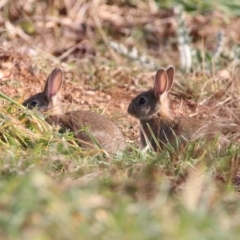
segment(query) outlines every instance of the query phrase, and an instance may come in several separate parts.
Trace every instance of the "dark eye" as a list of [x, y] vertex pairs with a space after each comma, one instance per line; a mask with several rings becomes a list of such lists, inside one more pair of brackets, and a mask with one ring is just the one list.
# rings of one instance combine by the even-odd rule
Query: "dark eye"
[[142, 105], [146, 103], [146, 99], [144, 97], [140, 97], [138, 100], [138, 104]]
[[33, 100], [31, 103], [31, 107], [34, 108], [38, 106], [38, 105], [37, 101]]

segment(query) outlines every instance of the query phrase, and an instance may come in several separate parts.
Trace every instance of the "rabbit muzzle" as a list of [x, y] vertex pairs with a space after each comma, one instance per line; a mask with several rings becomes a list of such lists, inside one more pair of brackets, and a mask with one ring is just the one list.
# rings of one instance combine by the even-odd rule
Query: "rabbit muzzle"
[[135, 111], [134, 106], [131, 102], [128, 107], [127, 112], [131, 115], [136, 116], [136, 112]]

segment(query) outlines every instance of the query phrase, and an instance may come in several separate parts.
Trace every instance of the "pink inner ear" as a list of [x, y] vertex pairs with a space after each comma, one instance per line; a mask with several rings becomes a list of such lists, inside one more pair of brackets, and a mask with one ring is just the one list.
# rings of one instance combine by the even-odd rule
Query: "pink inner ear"
[[167, 90], [167, 86], [168, 82], [166, 71], [163, 69], [159, 69], [156, 74], [155, 78], [154, 93], [156, 97], [158, 97], [162, 94]]
[[60, 90], [62, 86], [63, 79], [62, 74], [62, 70], [59, 68], [55, 68], [48, 78], [44, 91], [48, 98], [49, 99], [50, 99], [54, 96], [57, 95]]
[[168, 79], [168, 82], [167, 91], [171, 91], [169, 90], [171, 89], [173, 85], [175, 72], [175, 68], [173, 66], [169, 66], [166, 71]]

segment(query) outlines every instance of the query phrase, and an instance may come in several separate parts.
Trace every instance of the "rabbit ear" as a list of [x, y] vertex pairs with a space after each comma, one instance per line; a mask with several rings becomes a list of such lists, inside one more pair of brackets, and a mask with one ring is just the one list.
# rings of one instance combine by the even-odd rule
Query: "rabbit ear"
[[163, 69], [159, 69], [156, 74], [155, 76], [154, 93], [155, 96], [158, 97], [163, 94], [163, 93], [167, 91], [168, 87], [168, 78], [165, 70]]
[[47, 81], [45, 85], [44, 92], [46, 96], [49, 100], [54, 96], [56, 96], [60, 90], [62, 86], [63, 80], [63, 72], [61, 68], [55, 68], [52, 72], [48, 77]]
[[169, 66], [166, 71], [168, 79], [167, 93], [169, 91], [170, 91], [173, 85], [175, 73], [175, 68], [173, 66]]

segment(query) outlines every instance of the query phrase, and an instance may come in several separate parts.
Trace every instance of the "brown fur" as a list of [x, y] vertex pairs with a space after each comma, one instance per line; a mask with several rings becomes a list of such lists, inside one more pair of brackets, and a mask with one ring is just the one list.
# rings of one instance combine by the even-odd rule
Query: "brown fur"
[[128, 109], [128, 113], [139, 119], [141, 125], [140, 130], [140, 139], [142, 147], [146, 147], [149, 143], [155, 152], [163, 148], [168, 144], [175, 148], [176, 148], [179, 143], [186, 143], [187, 141], [202, 138], [213, 139], [218, 136], [227, 132], [236, 130], [236, 125], [232, 123], [232, 125], [225, 121], [209, 122], [192, 118], [186, 116], [182, 117], [173, 117], [170, 112], [167, 95], [173, 85], [174, 71], [174, 67], [169, 67], [166, 71], [163, 69], [159, 69], [155, 77], [154, 89], [141, 93], [134, 98], [129, 105]]
[[67, 130], [74, 132], [75, 136], [78, 140], [79, 144], [82, 148], [92, 148], [96, 147], [96, 144], [101, 148], [105, 149], [108, 153], [115, 153], [119, 151], [124, 150], [125, 146], [125, 141], [122, 133], [120, 129], [111, 121], [107, 118], [94, 112], [84, 111], [76, 110], [78, 111], [73, 111], [62, 114], [54, 115], [47, 118], [46, 120], [49, 124], [54, 125], [61, 125], [61, 131], [64, 132]]
[[126, 145], [124, 137], [121, 131], [117, 126], [117, 125], [107, 118], [103, 116], [93, 112], [85, 111], [73, 111], [65, 113], [62, 113], [61, 103], [58, 98], [58, 94], [61, 88], [63, 79], [62, 74], [62, 69], [56, 68], [49, 76], [46, 82], [46, 84], [43, 92], [35, 95], [24, 101], [23, 105], [31, 109], [36, 107], [40, 111], [47, 114], [49, 116], [46, 120], [49, 124], [54, 125], [61, 125], [61, 131], [64, 132], [68, 130], [72, 131], [79, 142], [79, 145], [83, 148], [94, 148], [97, 146], [104, 149], [108, 153], [114, 154], [120, 151], [124, 150]]

